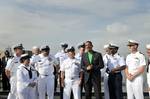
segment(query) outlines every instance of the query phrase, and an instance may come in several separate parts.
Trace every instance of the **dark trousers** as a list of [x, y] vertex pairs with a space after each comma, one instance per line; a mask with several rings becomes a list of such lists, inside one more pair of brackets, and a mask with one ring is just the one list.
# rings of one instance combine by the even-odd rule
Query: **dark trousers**
[[122, 86], [122, 74], [120, 73], [116, 73], [114, 74], [109, 74], [108, 83], [109, 89], [110, 99], [123, 99]]
[[5, 69], [3, 69], [2, 72], [2, 82], [3, 90], [10, 90], [10, 85], [9, 80], [5, 73]]
[[93, 79], [94, 78], [89, 78], [89, 80], [88, 81], [84, 83], [85, 95], [85, 99], [92, 99], [92, 87], [94, 87], [94, 92], [96, 99], [102, 99], [101, 92], [101, 78]]
[[82, 80], [81, 89], [81, 99], [82, 99], [82, 93], [84, 85], [84, 80]]

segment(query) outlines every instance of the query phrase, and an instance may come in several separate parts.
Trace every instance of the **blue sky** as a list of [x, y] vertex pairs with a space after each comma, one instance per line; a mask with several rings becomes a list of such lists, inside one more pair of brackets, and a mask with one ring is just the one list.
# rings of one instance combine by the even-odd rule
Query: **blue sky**
[[[126, 43], [128, 39], [134, 39], [140, 42], [140, 47], [143, 52], [144, 50], [145, 44], [150, 43], [149, 37], [150, 35], [149, 30], [150, 32], [150, 5], [149, 0], [0, 0], [0, 14], [1, 12], [0, 19], [0, 47], [3, 48], [7, 47], [8, 45], [11, 46], [17, 43], [23, 43], [26, 48], [29, 49], [33, 46], [36, 45], [40, 46], [44, 44], [50, 45], [54, 54], [59, 48], [59, 44], [62, 42], [67, 42], [71, 47], [71, 45], [75, 46], [79, 43], [84, 41], [89, 40], [93, 41], [95, 50], [102, 51], [103, 45], [112, 42], [118, 44], [120, 47], [120, 53], [126, 53], [127, 51]], [[126, 49], [126, 51], [121, 51]]]

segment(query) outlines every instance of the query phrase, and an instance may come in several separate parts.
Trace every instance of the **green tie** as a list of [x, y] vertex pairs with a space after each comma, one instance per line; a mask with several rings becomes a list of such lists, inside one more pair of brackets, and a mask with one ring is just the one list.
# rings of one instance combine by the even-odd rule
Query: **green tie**
[[90, 64], [92, 64], [92, 62], [93, 54], [89, 52], [88, 51], [88, 56]]

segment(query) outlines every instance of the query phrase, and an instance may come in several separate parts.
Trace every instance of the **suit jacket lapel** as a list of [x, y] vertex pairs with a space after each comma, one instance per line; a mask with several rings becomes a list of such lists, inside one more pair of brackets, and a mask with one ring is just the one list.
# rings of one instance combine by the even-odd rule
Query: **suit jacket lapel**
[[92, 59], [92, 63], [93, 65], [95, 54], [95, 53], [96, 52], [92, 51], [92, 55], [93, 55]]

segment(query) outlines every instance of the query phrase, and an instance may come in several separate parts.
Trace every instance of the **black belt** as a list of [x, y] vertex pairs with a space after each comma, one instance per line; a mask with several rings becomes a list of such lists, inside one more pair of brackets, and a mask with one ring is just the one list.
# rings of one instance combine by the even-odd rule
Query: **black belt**
[[118, 75], [119, 74], [120, 76], [121, 72], [116, 72], [118, 73], [108, 73], [111, 75]]
[[48, 76], [50, 75], [39, 74], [42, 76]]

